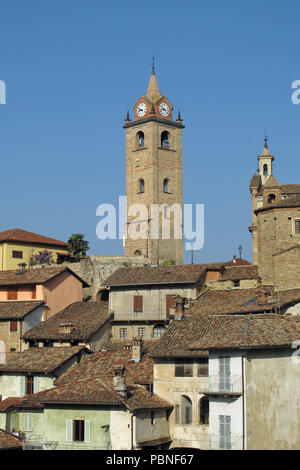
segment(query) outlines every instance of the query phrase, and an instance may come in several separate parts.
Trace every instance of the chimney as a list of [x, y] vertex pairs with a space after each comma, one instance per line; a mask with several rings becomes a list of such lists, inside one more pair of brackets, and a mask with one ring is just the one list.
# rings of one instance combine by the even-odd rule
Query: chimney
[[185, 301], [186, 299], [180, 296], [175, 296], [174, 298], [176, 306], [175, 309], [175, 313], [174, 318], [175, 320], [179, 320], [183, 319], [184, 315], [184, 309]]
[[118, 366], [114, 368], [114, 375], [113, 380], [114, 390], [121, 396], [125, 398], [127, 397], [127, 389], [126, 387], [124, 374], [125, 368], [124, 366]]
[[73, 325], [71, 322], [60, 322], [59, 325], [59, 333], [62, 334], [71, 334], [73, 331], [74, 330]]
[[140, 362], [142, 357], [142, 339], [140, 338], [133, 338], [132, 341], [132, 361], [135, 362]]
[[235, 254], [233, 257], [233, 263], [236, 264], [237, 262], [237, 258]]

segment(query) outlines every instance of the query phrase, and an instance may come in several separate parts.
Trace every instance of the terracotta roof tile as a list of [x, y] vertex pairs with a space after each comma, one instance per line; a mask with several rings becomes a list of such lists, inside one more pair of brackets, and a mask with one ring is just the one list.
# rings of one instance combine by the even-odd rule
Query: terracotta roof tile
[[210, 264], [173, 265], [152, 267], [148, 266], [144, 267], [122, 267], [117, 270], [107, 279], [103, 283], [103, 285], [113, 286], [132, 285], [157, 284], [184, 283], [196, 283], [200, 277], [204, 274], [206, 270], [211, 269], [220, 271], [224, 268], [224, 263], [208, 263]]
[[238, 265], [226, 266], [224, 272], [221, 276], [221, 280], [248, 280], [253, 279], [257, 280], [259, 278], [258, 273], [258, 268], [256, 265], [252, 265], [248, 264], [250, 265]]
[[211, 290], [206, 291], [195, 300], [192, 306], [186, 311], [186, 315], [220, 314], [241, 314], [252, 313], [277, 312], [280, 308], [284, 308], [300, 301], [300, 289], [295, 289], [284, 291], [280, 291], [274, 292], [269, 289], [269, 295], [266, 302], [262, 302], [260, 295], [263, 287], [249, 289]]
[[[70, 340], [86, 341], [109, 320], [108, 302], [103, 301], [101, 302], [87, 301], [73, 303], [46, 321], [39, 324], [25, 333], [22, 338], [28, 340], [30, 339], [38, 341], [47, 340]], [[72, 323], [72, 333], [62, 333], [60, 330], [60, 323]]]
[[207, 353], [202, 351], [192, 351], [189, 349], [190, 345], [196, 342], [197, 340], [206, 335], [211, 331], [218, 329], [222, 326], [230, 324], [233, 320], [228, 316], [207, 316], [203, 315], [196, 318], [192, 317], [188, 317], [181, 320], [174, 320], [159, 341], [153, 348], [150, 354], [151, 357], [156, 358], [182, 358], [203, 357], [207, 357]]
[[281, 347], [291, 347], [293, 341], [298, 340], [300, 336], [300, 317], [285, 315], [257, 315], [253, 316], [244, 316], [234, 317], [234, 320], [229, 327], [223, 327], [201, 338], [189, 347], [192, 349], [213, 349], [258, 348]]
[[19, 449], [23, 448], [22, 447], [22, 443], [21, 439], [6, 431], [2, 429], [0, 429], [0, 450]]
[[54, 278], [64, 272], [69, 272], [82, 282], [84, 287], [88, 287], [88, 284], [69, 268], [64, 266], [60, 267], [52, 267], [32, 269], [12, 270], [0, 271], [0, 286], [22, 285], [39, 284], [44, 284], [50, 280]]
[[15, 372], [51, 373], [65, 362], [84, 350], [89, 351], [83, 346], [74, 346], [70, 347], [53, 347], [30, 348], [22, 352], [8, 352], [6, 355], [6, 361], [4, 364], [0, 363], [0, 372]]
[[61, 246], [62, 248], [66, 248], [68, 244], [65, 242], [55, 239], [47, 237], [31, 232], [16, 228], [17, 229], [12, 229], [0, 232], [0, 242], [5, 241], [11, 241], [45, 245]]
[[0, 302], [0, 320], [12, 320], [21, 319], [40, 306], [44, 305], [44, 301], [35, 301], [6, 301]]

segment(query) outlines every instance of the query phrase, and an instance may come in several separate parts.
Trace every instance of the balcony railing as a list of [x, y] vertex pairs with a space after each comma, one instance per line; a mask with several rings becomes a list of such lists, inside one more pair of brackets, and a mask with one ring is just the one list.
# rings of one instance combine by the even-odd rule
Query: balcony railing
[[227, 376], [215, 375], [210, 375], [208, 381], [206, 390], [202, 383], [199, 383], [199, 393], [205, 393], [214, 394], [212, 393], [221, 394], [242, 394], [242, 375], [231, 375]]

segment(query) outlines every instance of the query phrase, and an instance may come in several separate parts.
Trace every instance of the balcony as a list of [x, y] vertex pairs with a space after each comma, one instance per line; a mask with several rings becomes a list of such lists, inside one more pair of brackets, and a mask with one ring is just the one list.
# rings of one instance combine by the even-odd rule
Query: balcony
[[110, 317], [111, 321], [121, 322], [126, 321], [153, 321], [166, 320], [166, 314], [158, 311], [151, 312], [129, 312], [127, 313], [111, 311], [110, 313]]
[[208, 381], [207, 388], [203, 387], [203, 384], [199, 383], [199, 392], [210, 395], [222, 396], [239, 396], [243, 394], [242, 385], [242, 375], [231, 375], [227, 376], [215, 375], [210, 375]]

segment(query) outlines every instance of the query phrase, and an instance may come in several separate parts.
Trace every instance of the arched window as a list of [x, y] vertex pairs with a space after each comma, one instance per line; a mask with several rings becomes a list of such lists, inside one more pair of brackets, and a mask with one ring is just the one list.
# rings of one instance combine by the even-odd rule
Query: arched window
[[275, 194], [269, 194], [267, 199], [267, 203], [268, 205], [272, 204], [275, 200], [276, 198]]
[[134, 254], [136, 256], [141, 256], [142, 255], [141, 250], [136, 250]]
[[268, 175], [268, 166], [269, 165], [265, 164], [263, 166], [263, 173], [264, 175]]
[[164, 193], [168, 193], [170, 192], [169, 189], [169, 179], [167, 178], [165, 178], [163, 182], [163, 191]]
[[157, 339], [162, 337], [165, 331], [165, 327], [162, 325], [158, 325], [153, 328], [153, 338], [155, 338]]
[[145, 191], [145, 184], [144, 179], [140, 179], [138, 183], [139, 183], [138, 187], [138, 191], [141, 193], [144, 193]]
[[202, 397], [199, 401], [199, 424], [208, 425], [209, 423], [209, 401], [208, 397]]
[[192, 424], [192, 402], [189, 397], [188, 397], [184, 395], [181, 398], [181, 424]]
[[140, 130], [137, 134], [137, 147], [144, 147], [144, 143], [145, 141], [144, 137], [144, 133], [141, 131]]
[[163, 131], [161, 135], [161, 147], [169, 147], [169, 133], [167, 131]]

